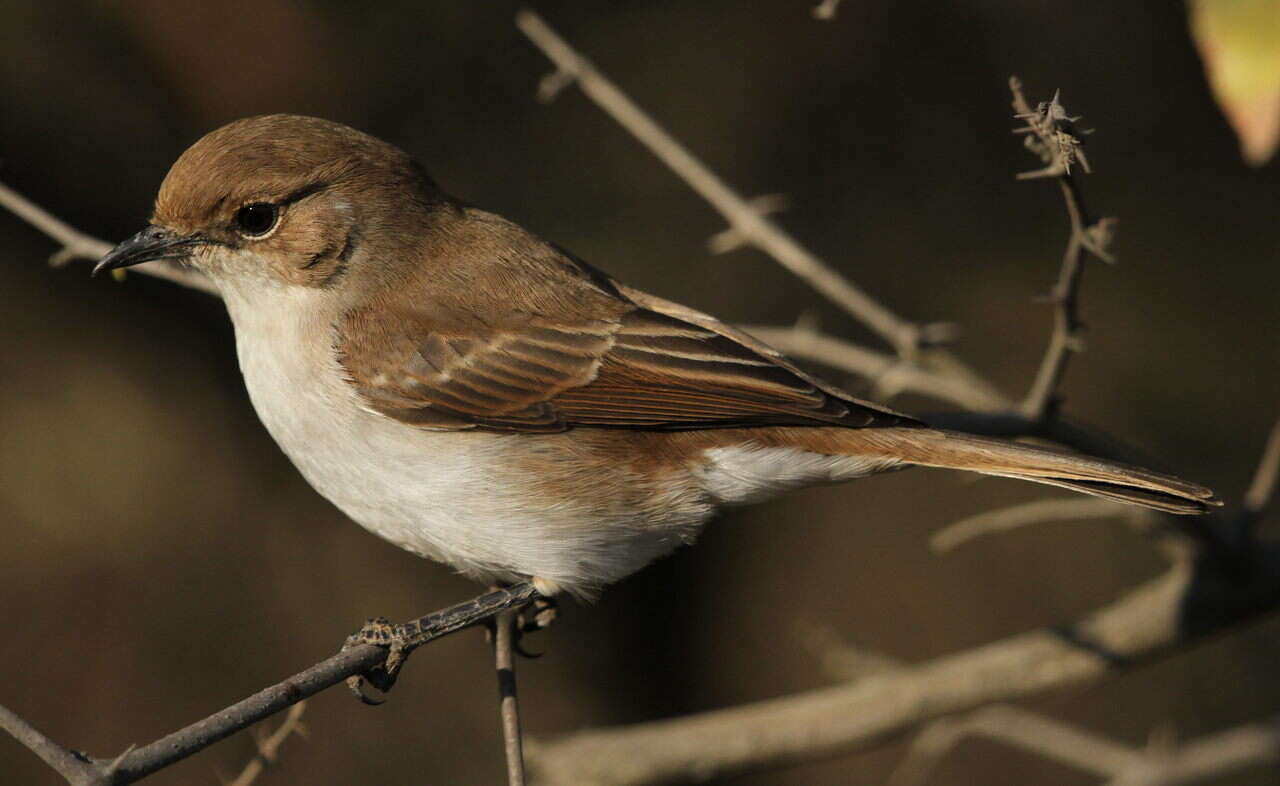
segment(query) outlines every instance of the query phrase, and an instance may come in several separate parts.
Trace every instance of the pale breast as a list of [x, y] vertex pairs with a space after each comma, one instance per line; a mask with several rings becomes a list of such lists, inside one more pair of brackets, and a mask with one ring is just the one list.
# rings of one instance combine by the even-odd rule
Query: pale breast
[[[610, 470], [588, 461], [576, 451], [555, 449], [568, 435], [499, 434], [486, 432], [433, 432], [402, 424], [368, 409], [345, 378], [333, 348], [332, 329], [322, 292], [290, 288], [276, 291], [267, 305], [260, 289], [248, 296], [229, 290], [225, 298], [235, 326], [239, 360], [251, 401], [268, 431], [313, 487], [362, 526], [402, 548], [449, 564], [479, 579], [535, 576], [584, 592], [621, 578], [685, 541], [711, 513], [710, 502], [641, 506], [627, 496], [602, 493], [599, 482]], [[548, 475], [564, 478], [560, 495], [546, 494]], [[527, 459], [549, 452], [562, 454], [560, 460]]]

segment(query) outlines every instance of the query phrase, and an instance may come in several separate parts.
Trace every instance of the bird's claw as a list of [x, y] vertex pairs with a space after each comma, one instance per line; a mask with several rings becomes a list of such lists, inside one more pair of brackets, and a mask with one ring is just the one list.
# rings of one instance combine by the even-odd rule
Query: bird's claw
[[375, 706], [383, 704], [386, 699], [370, 695], [363, 690], [366, 683], [385, 695], [395, 684], [398, 674], [406, 659], [405, 648], [405, 637], [402, 631], [385, 617], [378, 617], [367, 620], [360, 630], [348, 637], [343, 646], [343, 650], [366, 644], [385, 648], [389, 651], [384, 661], [366, 672], [348, 677], [345, 684], [356, 698], [366, 705]]
[[[539, 596], [517, 614], [514, 629], [513, 651], [519, 656], [530, 659], [540, 658], [545, 653], [528, 651], [522, 645], [524, 635], [549, 628], [558, 617], [559, 611], [557, 602], [553, 597]], [[493, 642], [496, 620], [490, 619], [485, 623], [487, 640]]]

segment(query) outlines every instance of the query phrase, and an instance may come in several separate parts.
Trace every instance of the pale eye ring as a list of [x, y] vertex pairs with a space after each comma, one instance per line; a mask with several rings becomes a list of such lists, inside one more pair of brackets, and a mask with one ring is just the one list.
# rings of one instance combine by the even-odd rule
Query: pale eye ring
[[236, 212], [234, 221], [237, 229], [242, 235], [251, 238], [260, 239], [270, 234], [275, 228], [279, 220], [279, 207], [269, 203], [252, 203], [242, 207]]

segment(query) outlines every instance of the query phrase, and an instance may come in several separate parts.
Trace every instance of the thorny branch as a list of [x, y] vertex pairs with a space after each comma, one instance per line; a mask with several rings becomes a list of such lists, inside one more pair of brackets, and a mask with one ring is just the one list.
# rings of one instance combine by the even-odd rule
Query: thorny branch
[[1081, 172], [1090, 172], [1075, 121], [1080, 118], [1070, 117], [1056, 95], [1051, 100], [1032, 109], [1026, 100], [1018, 77], [1011, 77], [1009, 84], [1016, 116], [1026, 124], [1014, 133], [1024, 133], [1028, 149], [1040, 157], [1045, 164], [1043, 169], [1018, 174], [1018, 179], [1057, 178], [1063, 194], [1071, 224], [1071, 230], [1058, 279], [1049, 297], [1055, 308], [1054, 332], [1035, 380], [1020, 408], [1024, 415], [1037, 420], [1051, 419], [1056, 409], [1055, 393], [1065, 372], [1070, 356], [1082, 348], [1083, 326], [1078, 317], [1078, 301], [1086, 251], [1106, 262], [1113, 261], [1108, 249], [1114, 226], [1114, 219], [1093, 219], [1084, 201]]

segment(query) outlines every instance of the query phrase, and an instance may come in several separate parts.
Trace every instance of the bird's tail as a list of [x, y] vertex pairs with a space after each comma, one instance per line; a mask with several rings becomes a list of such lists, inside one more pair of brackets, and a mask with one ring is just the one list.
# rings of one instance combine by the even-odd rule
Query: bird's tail
[[857, 443], [849, 446], [850, 451], [863, 455], [884, 451], [883, 455], [896, 457], [910, 464], [972, 471], [989, 475], [1015, 478], [1066, 488], [1083, 493], [1177, 514], [1201, 514], [1222, 504], [1208, 488], [1167, 475], [1136, 467], [1057, 450], [941, 430], [922, 428], [879, 428], [875, 429], [852, 429], [844, 432]]

